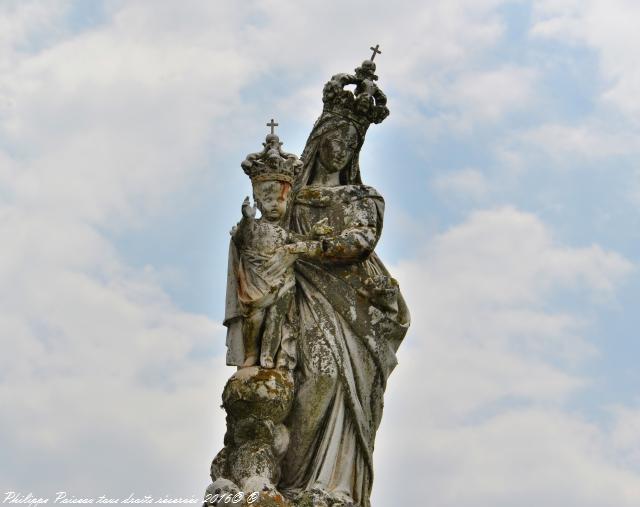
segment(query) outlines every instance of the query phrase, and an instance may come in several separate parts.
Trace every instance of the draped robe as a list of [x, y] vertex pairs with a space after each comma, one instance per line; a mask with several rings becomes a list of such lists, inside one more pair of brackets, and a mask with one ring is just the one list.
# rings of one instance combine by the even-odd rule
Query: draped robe
[[409, 326], [409, 313], [396, 283], [373, 251], [381, 233], [383, 222], [384, 200], [373, 188], [360, 184], [329, 187], [305, 186], [296, 196], [292, 213], [292, 231], [309, 236], [313, 224], [327, 217], [333, 233], [321, 241], [320, 253], [300, 258], [296, 263], [296, 303], [299, 311], [298, 364], [296, 375], [297, 392], [289, 421], [290, 445], [284, 460], [280, 488], [290, 495], [315, 489], [335, 500], [351, 500], [358, 506], [369, 507], [373, 473], [372, 456], [376, 432], [382, 415], [383, 399], [387, 378], [397, 363], [395, 353]]

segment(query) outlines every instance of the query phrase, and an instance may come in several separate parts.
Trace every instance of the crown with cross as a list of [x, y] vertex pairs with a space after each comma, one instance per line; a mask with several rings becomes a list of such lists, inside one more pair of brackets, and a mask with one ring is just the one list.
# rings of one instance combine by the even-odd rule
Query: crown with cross
[[[336, 74], [325, 85], [323, 91], [324, 114], [340, 116], [352, 122], [363, 135], [371, 123], [381, 123], [389, 114], [389, 110], [386, 105], [387, 99], [385, 95], [375, 82], [379, 77], [375, 75], [376, 65], [374, 61], [376, 55], [382, 53], [379, 49], [379, 45], [370, 48], [373, 52], [371, 57], [355, 69], [355, 74]], [[344, 87], [348, 85], [356, 85], [354, 92]]]
[[242, 169], [251, 179], [252, 183], [263, 181], [277, 181], [286, 182], [292, 184], [296, 175], [303, 164], [296, 155], [282, 151], [282, 143], [274, 132], [274, 128], [279, 125], [272, 120], [266, 125], [271, 128], [271, 132], [266, 136], [262, 151], [249, 154], [241, 164]]

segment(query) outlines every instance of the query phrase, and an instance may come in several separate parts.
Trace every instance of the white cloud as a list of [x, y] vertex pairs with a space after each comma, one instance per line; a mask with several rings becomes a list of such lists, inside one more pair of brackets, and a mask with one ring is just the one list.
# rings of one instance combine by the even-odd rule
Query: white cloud
[[[220, 444], [225, 422], [217, 407], [223, 382], [230, 373], [219, 355], [225, 338], [220, 325], [204, 317], [180, 311], [157, 284], [152, 274], [138, 273], [126, 267], [106, 242], [89, 227], [76, 226], [5, 210], [0, 221], [0, 242], [12, 245], [9, 256], [3, 254], [0, 264], [0, 298], [4, 302], [0, 314], [0, 340], [2, 345], [0, 395], [5, 410], [0, 423], [4, 457], [11, 467], [2, 473], [2, 487], [49, 490], [62, 487], [91, 495], [108, 487], [114, 495], [134, 490], [153, 489], [160, 477], [167, 491], [184, 494], [197, 491], [201, 482], [206, 482], [207, 462]], [[45, 463], [47, 468], [35, 477], [25, 472], [35, 462]], [[198, 463], [203, 472], [201, 481], [187, 471]], [[130, 455], [134, 455], [130, 464], [113, 469]]]
[[614, 424], [612, 432], [612, 440], [614, 449], [618, 452], [624, 463], [629, 466], [634, 466], [640, 470], [640, 409], [633, 407], [619, 406], [612, 409], [614, 417]]
[[[511, 505], [516, 500], [526, 506], [545, 505], [634, 506], [640, 499], [640, 476], [630, 469], [619, 467], [610, 450], [614, 436], [567, 408], [572, 395], [588, 387], [590, 380], [580, 373], [582, 364], [598, 352], [585, 337], [588, 322], [582, 312], [551, 308], [550, 302], [560, 290], [588, 300], [594, 296], [605, 297], [632, 272], [632, 265], [618, 254], [596, 247], [568, 248], [556, 243], [547, 227], [534, 216], [511, 208], [474, 212], [467, 220], [434, 238], [420, 257], [392, 268], [413, 311], [413, 327], [399, 354], [400, 364], [391, 379], [377, 454], [376, 500], [382, 504], [392, 498], [397, 505], [420, 497], [424, 503], [453, 507]], [[617, 438], [621, 446], [627, 446], [623, 437]]]
[[640, 86], [640, 56], [636, 49], [640, 43], [640, 36], [637, 29], [640, 18], [640, 5], [635, 0], [545, 0], [534, 4], [535, 17], [536, 21], [532, 29], [532, 35], [563, 40], [573, 43], [585, 44], [595, 50], [599, 58], [600, 66], [607, 83], [602, 99], [613, 105], [636, 121], [640, 108], [640, 99], [636, 91]]
[[485, 176], [480, 170], [470, 168], [460, 170], [443, 174], [435, 178], [433, 184], [438, 191], [446, 195], [451, 194], [455, 196], [469, 197], [475, 200], [481, 199], [487, 195], [489, 191], [489, 186]]
[[580, 169], [585, 162], [599, 161], [603, 162], [613, 157], [636, 155], [638, 151], [638, 136], [632, 131], [625, 131], [593, 121], [582, 123], [578, 125], [554, 124], [544, 124], [518, 133], [511, 138], [511, 142], [516, 144], [518, 150], [526, 152], [531, 156], [547, 156], [553, 163], [553, 167]]
[[501, 118], [505, 113], [531, 108], [534, 96], [533, 89], [535, 82], [535, 73], [532, 69], [507, 67], [495, 70], [462, 74], [451, 86], [451, 97], [445, 99], [445, 104], [449, 102], [454, 104], [462, 110], [483, 120], [494, 121]]
[[[14, 196], [23, 204], [45, 209], [47, 213], [68, 214], [71, 218], [103, 223], [114, 216], [128, 220], [162, 206], [163, 197], [186, 184], [202, 169], [208, 142], [215, 131], [214, 125], [228, 114], [234, 102], [240, 111], [239, 90], [250, 74], [246, 57], [216, 46], [228, 34], [214, 31], [208, 47], [174, 45], [160, 33], [150, 41], [156, 27], [138, 27], [134, 14], [124, 11], [113, 24], [78, 36], [32, 55], [25, 55], [11, 70], [0, 74], [0, 86], [12, 106], [4, 111], [0, 128], [7, 141], [19, 155], [20, 167], [14, 169], [15, 175], [8, 175]], [[224, 143], [224, 136], [215, 140]]]
[[[401, 110], [401, 121], [410, 124], [413, 129], [423, 131], [426, 139], [437, 139], [445, 133], [449, 135], [452, 133], [466, 135], [476, 130], [492, 127], [499, 124], [510, 114], [534, 109], [537, 99], [535, 88], [537, 74], [533, 68], [506, 66], [494, 69], [470, 70], [466, 68], [459, 68], [453, 62], [450, 67], [443, 69], [437, 67], [429, 68], [429, 75], [420, 86], [429, 91], [427, 95], [418, 93], [405, 97], [406, 102], [416, 108], [418, 112]], [[431, 108], [435, 111], [427, 115], [419, 111], [425, 107]], [[467, 57], [473, 57], [471, 50]], [[469, 61], [469, 66], [474, 65]]]
[[68, 6], [68, 0], [52, 0], [45, 3], [34, 0], [7, 0], [0, 4], [0, 69], [9, 68], [19, 56], [19, 53], [29, 47], [35, 38], [38, 43], [42, 44], [60, 35], [60, 23]]
[[400, 431], [394, 446], [385, 442], [384, 453], [400, 453], [408, 458], [412, 471], [405, 465], [405, 478], [391, 484], [379, 479], [401, 465], [397, 460], [387, 463], [379, 461], [377, 490], [382, 494], [376, 498], [381, 502], [390, 499], [397, 504], [419, 498], [422, 502], [447, 507], [507, 507], [516, 502], [524, 507], [577, 505], [590, 507], [635, 506], [640, 498], [639, 474], [621, 467], [613, 460], [608, 459], [611, 440], [595, 426], [563, 412], [527, 408], [510, 411], [505, 410], [495, 417], [474, 425], [433, 427], [427, 423], [409, 433]]

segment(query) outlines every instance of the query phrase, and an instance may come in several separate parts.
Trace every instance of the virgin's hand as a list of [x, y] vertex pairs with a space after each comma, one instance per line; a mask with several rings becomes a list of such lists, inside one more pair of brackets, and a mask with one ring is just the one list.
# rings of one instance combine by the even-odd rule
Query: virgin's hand
[[290, 245], [286, 245], [277, 249], [273, 256], [266, 261], [263, 266], [263, 275], [266, 277], [279, 277], [292, 265], [293, 265], [298, 258], [299, 254], [294, 252]]
[[328, 223], [328, 218], [325, 218], [315, 223], [312, 227], [312, 237], [317, 238], [328, 235], [333, 234], [334, 230]]

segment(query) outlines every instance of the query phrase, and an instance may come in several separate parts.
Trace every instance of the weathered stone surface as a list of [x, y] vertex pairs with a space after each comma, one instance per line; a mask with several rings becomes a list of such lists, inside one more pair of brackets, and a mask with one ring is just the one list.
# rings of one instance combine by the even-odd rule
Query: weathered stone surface
[[350, 74], [335, 74], [323, 88], [323, 112], [314, 125], [300, 160], [284, 155], [272, 128], [261, 152], [248, 156], [241, 166], [252, 179], [254, 195], [263, 216], [258, 220], [248, 201], [242, 206], [243, 220], [234, 231], [230, 256], [226, 314], [228, 363], [242, 367], [224, 386], [223, 404], [228, 416], [225, 447], [210, 466], [214, 489], [240, 490], [257, 495], [249, 505], [303, 507], [369, 507], [373, 475], [373, 447], [381, 419], [386, 381], [396, 365], [396, 352], [410, 324], [409, 314], [398, 285], [374, 252], [382, 232], [385, 203], [378, 191], [362, 183], [359, 156], [369, 125], [382, 122], [389, 114], [386, 97], [376, 82], [374, 56], [381, 53], [376, 45], [372, 57]]
[[222, 397], [224, 408], [230, 416], [240, 420], [250, 416], [265, 421], [269, 421], [273, 423], [281, 423], [289, 412], [293, 398], [293, 376], [290, 371], [281, 369], [266, 369], [255, 366], [238, 370], [229, 380], [225, 386]]

